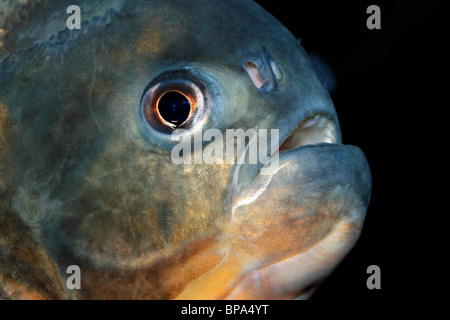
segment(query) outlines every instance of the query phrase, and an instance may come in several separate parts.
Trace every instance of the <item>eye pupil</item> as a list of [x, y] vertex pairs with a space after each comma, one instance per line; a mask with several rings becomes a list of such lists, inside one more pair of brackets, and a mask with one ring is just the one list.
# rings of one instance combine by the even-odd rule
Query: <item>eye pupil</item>
[[190, 102], [185, 95], [179, 92], [175, 91], [170, 91], [163, 94], [160, 98], [158, 102], [157, 108], [160, 115], [163, 120], [176, 126], [183, 124], [188, 118], [190, 114], [191, 110], [191, 106]]

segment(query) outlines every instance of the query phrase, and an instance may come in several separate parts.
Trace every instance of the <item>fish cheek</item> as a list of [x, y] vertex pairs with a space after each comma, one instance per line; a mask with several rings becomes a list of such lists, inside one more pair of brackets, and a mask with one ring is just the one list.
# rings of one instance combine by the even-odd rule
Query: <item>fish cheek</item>
[[13, 137], [13, 131], [12, 122], [8, 113], [7, 107], [0, 100], [0, 197], [6, 189], [6, 173], [7, 175], [6, 168], [7, 164], [6, 163], [7, 152], [10, 144]]
[[49, 241], [56, 244], [61, 237], [67, 248], [58, 251], [57, 255], [72, 252], [62, 263], [69, 263], [70, 258], [81, 259], [100, 266], [115, 266], [121, 268], [133, 268], [144, 262], [143, 258], [151, 256], [159, 250], [175, 246], [215, 232], [218, 228], [217, 219], [226, 213], [223, 208], [226, 197], [225, 187], [228, 181], [227, 171], [215, 171], [213, 166], [205, 166], [206, 172], [200, 165], [194, 165], [188, 170], [182, 166], [175, 165], [165, 159], [165, 155], [148, 154], [129, 144], [113, 140], [84, 173], [83, 183], [79, 184], [71, 199], [65, 202], [59, 214], [46, 221], [45, 231]]
[[6, 105], [0, 101], [0, 150], [5, 150], [12, 137], [12, 125], [11, 120], [8, 113], [8, 109]]
[[[67, 209], [71, 214], [64, 213], [64, 219], [57, 218], [51, 223], [46, 223], [44, 233], [49, 235], [46, 240], [62, 271], [69, 264], [78, 264], [83, 272], [81, 297], [150, 298], [174, 298], [186, 283], [197, 277], [217, 263], [218, 256], [205, 249], [213, 245], [212, 239], [204, 243], [204, 237], [213, 236], [218, 230], [216, 222], [223, 213], [223, 193], [211, 187], [217, 184], [225, 184], [227, 180], [225, 172], [203, 172], [202, 166], [196, 165], [188, 169], [171, 164], [156, 156], [137, 158], [132, 165], [105, 167], [115, 152], [105, 152], [97, 165], [90, 170], [83, 189], [84, 198], [67, 204]], [[121, 284], [112, 290], [110, 282]], [[208, 188], [211, 190], [206, 197], [202, 192]], [[199, 175], [205, 178], [197, 181]], [[63, 278], [68, 276], [61, 272]]]

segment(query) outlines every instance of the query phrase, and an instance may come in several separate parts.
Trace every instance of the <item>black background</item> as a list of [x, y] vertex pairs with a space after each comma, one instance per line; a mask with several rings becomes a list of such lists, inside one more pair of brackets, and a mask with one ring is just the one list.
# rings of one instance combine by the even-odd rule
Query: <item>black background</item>
[[[315, 1], [288, 2], [272, 1], [256, 1], [287, 27], [302, 43], [307, 52], [317, 54], [330, 64], [336, 74], [338, 87], [332, 95], [341, 125], [344, 143], [359, 146], [364, 152], [370, 164], [373, 182], [372, 196], [360, 240], [352, 251], [338, 268], [318, 289], [312, 300], [334, 299], [357, 300], [369, 300], [373, 298], [399, 298], [411, 295], [415, 300], [434, 295], [432, 286], [440, 283], [445, 276], [445, 266], [441, 263], [443, 253], [436, 250], [439, 243], [443, 244], [443, 233], [437, 230], [444, 224], [445, 210], [439, 208], [440, 203], [445, 201], [446, 183], [444, 166], [445, 162], [448, 113], [448, 103], [444, 99], [449, 81], [443, 65], [448, 56], [447, 43], [450, 39], [447, 27], [448, 15], [439, 1]], [[370, 290], [366, 288], [367, 267], [373, 264], [381, 267], [381, 290]], [[367, 7], [374, 4], [381, 8], [381, 30], [370, 30], [366, 27]]]

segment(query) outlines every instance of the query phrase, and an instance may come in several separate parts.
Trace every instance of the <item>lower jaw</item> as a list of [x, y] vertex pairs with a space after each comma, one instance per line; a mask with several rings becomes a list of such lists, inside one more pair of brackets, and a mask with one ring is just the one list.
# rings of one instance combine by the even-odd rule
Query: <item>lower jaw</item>
[[308, 299], [314, 292], [318, 285], [325, 277], [329, 275], [351, 249], [358, 238], [359, 231], [353, 231], [357, 234], [349, 234], [349, 230], [354, 230], [352, 223], [347, 221], [340, 221], [335, 227], [326, 237], [307, 250], [294, 255], [260, 269], [252, 271], [241, 280], [230, 292], [224, 299], [237, 300], [266, 299], [270, 300], [283, 299]]

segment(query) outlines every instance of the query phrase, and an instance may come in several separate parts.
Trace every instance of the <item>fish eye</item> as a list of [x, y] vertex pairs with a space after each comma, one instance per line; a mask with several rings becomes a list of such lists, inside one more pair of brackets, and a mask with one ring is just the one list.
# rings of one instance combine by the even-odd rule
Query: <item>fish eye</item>
[[158, 77], [150, 83], [144, 92], [141, 102], [141, 114], [147, 124], [158, 131], [165, 133], [169, 133], [179, 128], [190, 129], [205, 116], [206, 94], [206, 90], [200, 80], [189, 74], [172, 72]]

